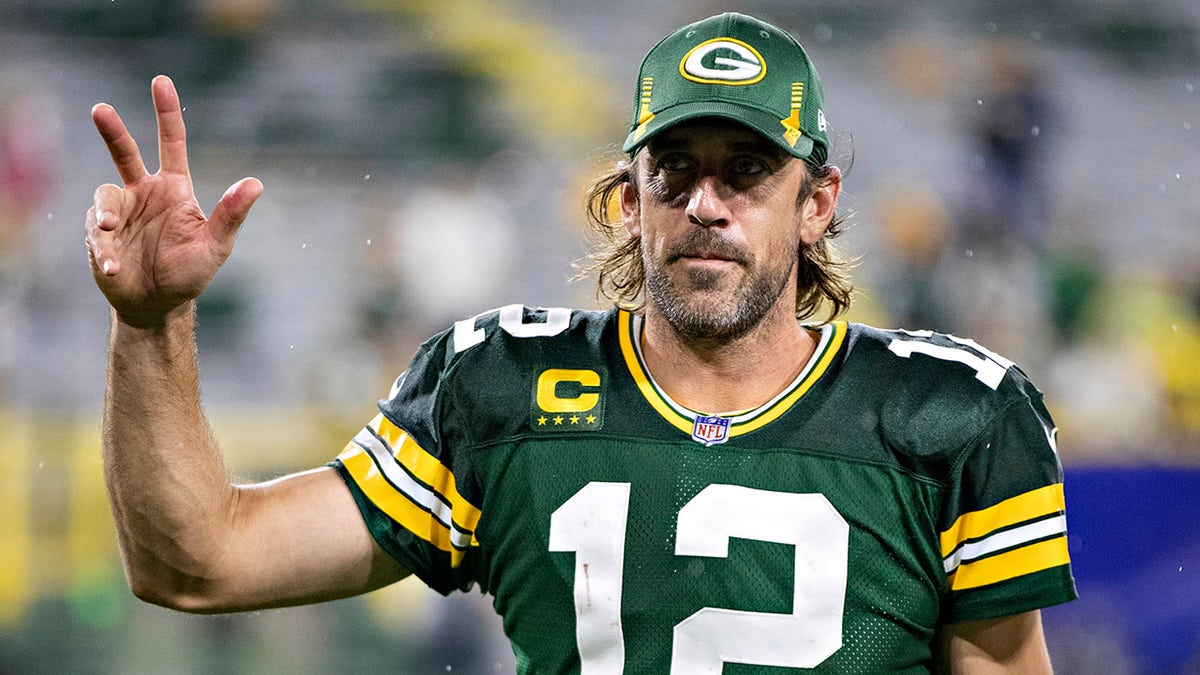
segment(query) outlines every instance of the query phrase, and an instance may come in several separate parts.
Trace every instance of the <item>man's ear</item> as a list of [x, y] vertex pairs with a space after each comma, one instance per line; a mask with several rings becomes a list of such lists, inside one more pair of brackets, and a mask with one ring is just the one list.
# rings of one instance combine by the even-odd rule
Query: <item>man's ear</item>
[[801, 240], [808, 245], [822, 239], [834, 217], [842, 181], [840, 170], [836, 167], [831, 167], [828, 175], [818, 183], [809, 197], [800, 207], [800, 215]]
[[[632, 181], [625, 181], [620, 188], [620, 197], [622, 221], [625, 227], [632, 237], [636, 238], [641, 236], [641, 224], [639, 200], [637, 190]], [[630, 169], [635, 172], [636, 166]]]

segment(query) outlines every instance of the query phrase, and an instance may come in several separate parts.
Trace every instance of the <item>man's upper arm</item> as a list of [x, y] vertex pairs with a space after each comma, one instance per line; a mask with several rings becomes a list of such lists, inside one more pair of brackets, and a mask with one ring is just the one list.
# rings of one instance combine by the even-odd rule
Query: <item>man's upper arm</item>
[[336, 599], [370, 591], [405, 577], [410, 573], [384, 552], [372, 538], [347, 486], [333, 468], [325, 467], [283, 477], [274, 481], [239, 487], [231, 519], [231, 532], [214, 579], [197, 581], [196, 593], [178, 599], [179, 608], [199, 612], [220, 612], [295, 605]]
[[939, 672], [970, 675], [1009, 674], [1050, 674], [1052, 669], [1043, 632], [1040, 609], [995, 619], [954, 623], [942, 627], [937, 638]]

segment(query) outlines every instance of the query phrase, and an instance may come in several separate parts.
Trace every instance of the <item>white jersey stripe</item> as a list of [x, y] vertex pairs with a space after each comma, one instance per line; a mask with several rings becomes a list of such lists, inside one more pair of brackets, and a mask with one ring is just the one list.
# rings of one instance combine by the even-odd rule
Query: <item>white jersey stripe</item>
[[462, 549], [468, 548], [471, 542], [472, 534], [461, 529], [452, 521], [451, 508], [438, 494], [417, 482], [396, 461], [387, 445], [368, 429], [364, 428], [354, 437], [354, 442], [372, 455], [376, 463], [392, 485], [411, 501], [431, 513], [440, 523], [449, 528], [452, 545]]
[[944, 559], [944, 568], [947, 574], [953, 572], [959, 565], [998, 551], [1017, 547], [1030, 542], [1066, 532], [1066, 519], [1064, 514], [997, 533], [975, 542], [968, 543], [960, 547]]

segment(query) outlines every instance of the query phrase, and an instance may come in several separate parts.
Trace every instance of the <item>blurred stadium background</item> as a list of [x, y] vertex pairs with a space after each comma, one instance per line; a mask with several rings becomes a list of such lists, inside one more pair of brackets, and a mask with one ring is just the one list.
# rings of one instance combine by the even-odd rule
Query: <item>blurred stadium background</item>
[[1048, 632], [1059, 673], [1200, 673], [1200, 45], [1200, 5], [1194, 0], [1014, 0], [1010, 2], [749, 0], [682, 2], [483, 0], [190, 0], [4, 0], [0, 5], [0, 482], [0, 673], [512, 672], [512, 657], [485, 598], [477, 594], [442, 600], [413, 582], [357, 599], [315, 607], [224, 617], [186, 617], [136, 602], [123, 584], [97, 456], [107, 310], [86, 269], [81, 223], [95, 185], [118, 179], [87, 114], [95, 101], [114, 103], [149, 156], [155, 147], [149, 80], [160, 71], [172, 75], [183, 97], [198, 195], [207, 208], [242, 175], [257, 175], [267, 184], [231, 259], [199, 304], [204, 397], [229, 462], [242, 477], [263, 477], [326, 462], [359, 427], [420, 340], [453, 321], [501, 304], [597, 306], [590, 282], [566, 283], [586, 249], [581, 196], [587, 182], [618, 155], [640, 56], [667, 29], [729, 8], [752, 13], [789, 29], [808, 47], [825, 79], [836, 163], [848, 168], [846, 251], [862, 256], [855, 320], [965, 334], [1019, 361], [1043, 389], [1059, 424], [1080, 601], [1047, 611]]

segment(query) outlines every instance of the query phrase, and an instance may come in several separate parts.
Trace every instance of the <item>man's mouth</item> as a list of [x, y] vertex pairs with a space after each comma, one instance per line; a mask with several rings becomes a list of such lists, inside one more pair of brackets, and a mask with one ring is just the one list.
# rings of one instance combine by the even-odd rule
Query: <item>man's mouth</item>
[[696, 251], [694, 252], [686, 252], [682, 257], [702, 260], [723, 261], [735, 262], [727, 256], [709, 251]]
[[698, 261], [725, 262], [744, 264], [746, 257], [738, 247], [721, 239], [701, 232], [680, 243], [677, 247], [666, 259], [670, 263], [685, 259]]
[[721, 253], [710, 251], [683, 251], [671, 256], [667, 260], [668, 264], [676, 262], [683, 262], [694, 265], [713, 266], [718, 266], [730, 264], [737, 265], [741, 265], [745, 263], [741, 257], [727, 253]]

